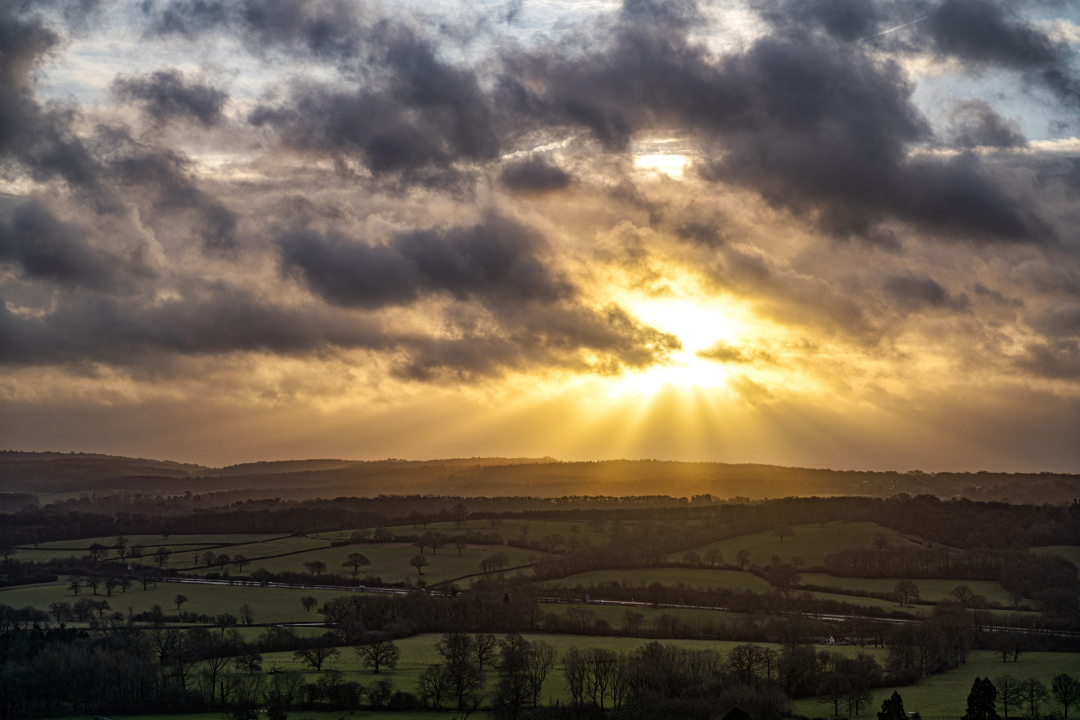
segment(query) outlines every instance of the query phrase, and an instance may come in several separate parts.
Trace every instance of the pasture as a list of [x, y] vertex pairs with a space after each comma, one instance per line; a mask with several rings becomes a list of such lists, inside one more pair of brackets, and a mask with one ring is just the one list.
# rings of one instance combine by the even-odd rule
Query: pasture
[[[958, 585], [966, 585], [977, 595], [983, 596], [988, 602], [997, 602], [1008, 607], [1012, 606], [1011, 594], [996, 581], [943, 579], [915, 579], [911, 581], [918, 587], [921, 601], [938, 602], [949, 599], [949, 595]], [[804, 584], [858, 591], [882, 593], [893, 593], [901, 578], [857, 578], [841, 577], [820, 573], [803, 573], [800, 580]]]
[[[709, 548], [716, 547], [723, 553], [724, 562], [730, 565], [737, 564], [736, 554], [745, 548], [750, 554], [750, 562], [759, 565], [768, 564], [773, 556], [777, 555], [786, 563], [796, 556], [800, 557], [806, 567], [822, 566], [827, 555], [848, 548], [870, 548], [876, 534], [883, 534], [892, 547], [920, 547], [916, 544], [902, 537], [895, 531], [870, 522], [830, 522], [821, 527], [815, 523], [793, 526], [794, 536], [781, 541], [771, 530], [743, 535], [703, 546], [695, 549], [703, 558]], [[681, 562], [684, 552], [677, 552], [666, 557], [669, 562]]]
[[[767, 581], [749, 572], [732, 570], [682, 567], [661, 567], [591, 571], [541, 583], [541, 587], [587, 588], [613, 582], [642, 587], [643, 590], [653, 583], [674, 587], [682, 585], [697, 589], [707, 589], [720, 588], [738, 590], [750, 590], [761, 593], [770, 591], [772, 587]], [[644, 600], [644, 596], [638, 599]]]
[[[1020, 680], [1035, 676], [1049, 688], [1053, 677], [1061, 673], [1077, 674], [1077, 655], [1068, 653], [1023, 653], [1018, 662], [1002, 663], [1000, 653], [989, 651], [974, 651], [968, 655], [967, 663], [960, 668], [932, 676], [915, 685], [904, 687], [878, 689], [873, 691], [873, 701], [859, 717], [874, 718], [883, 700], [896, 691], [902, 696], [906, 712], [917, 711], [923, 716], [961, 716], [965, 713], [967, 695], [975, 678], [1008, 674]], [[816, 699], [808, 698], [794, 702], [795, 712], [812, 717], [832, 717], [832, 706], [819, 703]], [[1060, 707], [1052, 701], [1043, 706], [1044, 713]], [[1012, 712], [1013, 716], [1020, 717], [1024, 713]]]
[[1031, 551], [1038, 554], [1054, 554], [1066, 559], [1073, 563], [1077, 568], [1080, 574], [1080, 546], [1074, 545], [1060, 545], [1056, 546], [1045, 546], [1032, 548]]
[[[400, 543], [367, 543], [358, 545], [324, 547], [282, 557], [253, 560], [244, 571], [245, 575], [260, 568], [273, 572], [308, 572], [302, 564], [315, 560], [326, 562], [327, 572], [351, 575], [352, 569], [343, 565], [348, 555], [359, 552], [370, 561], [371, 565], [359, 568], [359, 578], [369, 575], [380, 577], [387, 583], [415, 583], [420, 579], [432, 584], [480, 573], [480, 562], [500, 552], [509, 558], [508, 567], [529, 565], [547, 554], [541, 552], [502, 545], [491, 546], [469, 545], [459, 551], [450, 545], [443, 546], [433, 553], [430, 548], [425, 548], [423, 555], [431, 565], [424, 568], [422, 574], [409, 564], [409, 560], [419, 554], [419, 550], [410, 544]], [[202, 569], [200, 573], [213, 571]], [[314, 540], [308, 542], [323, 542]]]
[[[611, 524], [605, 524], [601, 530], [592, 529], [585, 521], [538, 519], [497, 519], [494, 524], [490, 519], [473, 519], [458, 523], [453, 521], [421, 523], [396, 526], [385, 528], [397, 536], [423, 535], [428, 532], [452, 537], [467, 531], [487, 533], [497, 533], [505, 539], [514, 539], [525, 538], [542, 542], [545, 536], [555, 534], [561, 535], [568, 541], [575, 536], [595, 543], [609, 540], [611, 536]], [[321, 533], [317, 536], [329, 539], [347, 539], [353, 531], [337, 531], [325, 533]], [[624, 523], [625, 528], [633, 523]], [[372, 529], [368, 527], [369, 535]]]
[[148, 611], [157, 603], [169, 614], [175, 614], [177, 610], [174, 599], [177, 594], [187, 595], [188, 601], [181, 606], [183, 611], [214, 616], [225, 613], [239, 616], [239, 608], [246, 603], [254, 609], [254, 619], [256, 623], [321, 622], [323, 617], [314, 610], [306, 612], [299, 599], [309, 595], [317, 598], [319, 605], [332, 598], [352, 594], [347, 590], [316, 590], [296, 588], [229, 585], [202, 585], [159, 581], [156, 588], [152, 585], [144, 590], [137, 584], [126, 592], [117, 591], [109, 598], [101, 588], [96, 596], [84, 588], [77, 597], [67, 590], [64, 583], [29, 586], [0, 590], [0, 602], [18, 609], [29, 605], [47, 612], [52, 602], [74, 602], [84, 597], [99, 601], [107, 601], [112, 611], [139, 613]]

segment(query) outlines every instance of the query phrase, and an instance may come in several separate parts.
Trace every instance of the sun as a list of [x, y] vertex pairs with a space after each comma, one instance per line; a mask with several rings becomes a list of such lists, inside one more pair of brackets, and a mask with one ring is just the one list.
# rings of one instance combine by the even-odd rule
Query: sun
[[701, 357], [699, 353], [720, 343], [736, 348], [747, 341], [749, 328], [740, 312], [720, 299], [696, 298], [648, 298], [627, 301], [627, 308], [642, 322], [678, 338], [682, 348], [672, 353], [667, 363], [624, 375], [610, 389], [611, 394], [654, 394], [668, 388], [715, 388], [725, 386], [733, 373], [727, 365]]

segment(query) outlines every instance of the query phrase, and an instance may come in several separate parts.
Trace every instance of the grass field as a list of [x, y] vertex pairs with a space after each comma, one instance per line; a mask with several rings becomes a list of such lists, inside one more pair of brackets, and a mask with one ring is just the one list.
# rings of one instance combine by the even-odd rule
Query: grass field
[[[766, 565], [775, 554], [787, 563], [794, 556], [802, 557], [805, 566], [821, 566], [826, 555], [847, 548], [871, 548], [874, 536], [878, 533], [885, 535], [892, 546], [918, 546], [894, 531], [869, 522], [844, 523], [840, 522], [830, 522], [823, 527], [813, 524], [798, 525], [793, 528], [795, 535], [781, 542], [771, 530], [745, 535], [700, 547], [695, 550], [702, 556], [710, 547], [719, 547], [726, 563], [735, 564], [738, 551], [744, 549], [750, 552], [752, 564]], [[668, 562], [680, 562], [684, 553], [680, 552], [668, 556]]]
[[151, 586], [145, 591], [137, 584], [125, 593], [115, 592], [112, 597], [107, 597], [102, 589], [97, 596], [87, 594], [84, 589], [77, 598], [61, 584], [51, 584], [0, 590], [0, 602], [16, 608], [31, 606], [47, 611], [52, 602], [63, 601], [74, 603], [78, 598], [89, 597], [97, 601], [106, 600], [114, 611], [127, 612], [129, 608], [135, 613], [147, 611], [155, 604], [161, 605], [167, 613], [177, 611], [173, 599], [178, 593], [187, 596], [190, 600], [182, 606], [183, 611], [213, 615], [228, 613], [238, 615], [241, 605], [248, 604], [255, 610], [255, 621], [261, 623], [319, 621], [323, 618], [314, 611], [307, 613], [302, 606], [299, 598], [308, 595], [316, 597], [320, 605], [333, 597], [349, 595], [350, 591], [333, 591], [251, 586], [201, 585], [161, 582], [155, 587]]
[[[261, 558], [297, 552], [329, 548], [329, 541], [301, 536], [297, 536], [237, 545], [215, 550], [215, 554], [243, 555], [252, 563], [244, 567], [243, 574], [248, 574], [258, 566], [254, 561]], [[188, 550], [171, 555], [165, 567], [192, 568], [195, 550]], [[200, 567], [193, 570], [194, 574], [202, 575], [212, 572], [221, 572], [221, 567], [215, 566], [210, 568]], [[236, 566], [225, 566], [232, 574], [238, 574]], [[303, 567], [297, 563], [295, 569], [303, 573]]]
[[1060, 545], [1056, 546], [1046, 546], [1031, 548], [1032, 552], [1039, 554], [1052, 554], [1057, 555], [1066, 559], [1073, 563], [1078, 569], [1078, 573], [1080, 573], [1080, 546], [1072, 545]]
[[[1006, 606], [1011, 606], [1011, 596], [997, 581], [942, 579], [917, 579], [912, 581], [919, 588], [920, 598], [925, 601], [936, 602], [948, 599], [949, 593], [958, 585], [967, 585], [975, 594], [983, 596], [990, 602], [998, 602]], [[899, 582], [900, 578], [855, 578], [839, 577], [822, 573], [805, 573], [800, 576], [805, 584], [871, 592], [891, 593]]]
[[756, 592], [767, 592], [773, 588], [767, 581], [749, 572], [730, 570], [695, 568], [643, 568], [613, 570], [591, 571], [541, 583], [541, 587], [579, 587], [586, 588], [609, 582], [617, 582], [646, 587], [654, 582], [667, 586], [685, 585], [694, 588], [722, 588], [740, 590], [752, 590]]
[[501, 551], [510, 558], [509, 567], [529, 564], [546, 553], [506, 546], [469, 546], [460, 553], [453, 547], [445, 546], [433, 554], [429, 547], [423, 553], [431, 564], [425, 568], [422, 576], [408, 562], [419, 553], [418, 548], [402, 543], [386, 543], [328, 547], [278, 558], [254, 561], [243, 571], [247, 574], [260, 567], [273, 572], [291, 571], [306, 572], [302, 563], [319, 559], [327, 564], [329, 572], [349, 575], [353, 571], [342, 564], [348, 555], [357, 551], [371, 560], [371, 565], [360, 568], [360, 577], [371, 575], [381, 577], [384, 582], [415, 582], [421, 578], [429, 584], [480, 573], [479, 563]]
[[[402, 690], [414, 692], [417, 678], [422, 670], [429, 665], [441, 661], [434, 647], [441, 637], [437, 634], [423, 634], [397, 641], [401, 654], [398, 667], [392, 670], [385, 670], [375, 675], [361, 665], [352, 649], [344, 647], [338, 658], [327, 663], [323, 668], [341, 670], [348, 680], [354, 680], [365, 685], [379, 679], [389, 680]], [[562, 661], [563, 653], [571, 647], [608, 649], [618, 652], [632, 652], [650, 641], [638, 638], [538, 634], [525, 634], [525, 638], [531, 641], [541, 640], [553, 646], [557, 653], [555, 664], [545, 683], [543, 693], [544, 703], [567, 702], [568, 696]], [[291, 653], [264, 653], [264, 671], [273, 668], [304, 671], [310, 682], [317, 678], [319, 674], [308, 672], [308, 666], [296, 661]], [[698, 640], [670, 640], [663, 643], [698, 650], [708, 649], [725, 654], [741, 643]], [[828, 649], [850, 655], [862, 650], [878, 657], [879, 661], [884, 661], [884, 651], [870, 648], [832, 647]], [[495, 673], [486, 668], [489, 686], [496, 681]], [[763, 644], [778, 651], [780, 646]]]
[[[874, 700], [860, 717], [875, 718], [883, 700], [895, 690], [902, 696], [906, 711], [917, 711], [925, 717], [938, 715], [961, 716], [965, 711], [966, 699], [975, 677], [994, 677], [1001, 674], [1009, 674], [1018, 679], [1038, 677], [1048, 688], [1053, 677], [1064, 672], [1075, 676], [1080, 665], [1080, 655], [1067, 653], [1022, 653], [1019, 662], [1002, 663], [1000, 654], [989, 651], [978, 651], [970, 653], [966, 664], [960, 668], [930, 677], [914, 686], [878, 689], [873, 692]], [[796, 712], [811, 717], [832, 717], [832, 705], [824, 705], [811, 698], [794, 702]], [[1044, 712], [1061, 708], [1052, 701], [1043, 707]], [[1022, 713], [1014, 713], [1017, 718]]]
[[[490, 520], [468, 520], [463, 522], [460, 530], [456, 522], [434, 522], [426, 524], [393, 526], [385, 528], [396, 535], [421, 535], [428, 532], [446, 535], [452, 537], [466, 530], [488, 533], [497, 533], [505, 539], [516, 539], [522, 536], [522, 528], [527, 528], [526, 538], [542, 542], [545, 535], [560, 534], [568, 541], [574, 536], [574, 527], [579, 538], [586, 538], [595, 543], [610, 539], [611, 533], [609, 524], [600, 532], [591, 529], [585, 522], [577, 521], [521, 519], [505, 519], [493, 530]], [[335, 531], [318, 535], [330, 539], [348, 538], [352, 531]], [[633, 523], [624, 523], [628, 528]]]
[[[231, 544], [250, 543], [281, 536], [282, 532], [275, 534], [227, 534], [205, 535], [125, 535], [129, 547], [138, 544], [151, 549], [162, 545], [169, 546], [192, 543], [197, 544]], [[42, 543], [38, 546], [42, 549], [55, 548], [88, 548], [95, 543], [111, 548], [115, 545], [117, 536], [109, 536], [71, 540], [65, 540]]]

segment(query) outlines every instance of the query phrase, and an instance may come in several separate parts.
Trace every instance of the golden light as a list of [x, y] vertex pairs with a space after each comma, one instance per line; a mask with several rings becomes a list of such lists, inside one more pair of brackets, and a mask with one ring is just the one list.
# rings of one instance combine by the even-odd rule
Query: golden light
[[668, 363], [625, 375], [611, 386], [609, 394], [655, 394], [667, 388], [712, 388], [725, 386], [732, 373], [726, 365], [700, 357], [698, 353], [720, 342], [736, 346], [747, 339], [748, 328], [737, 311], [717, 299], [653, 299], [628, 301], [627, 306], [640, 320], [657, 329], [676, 336], [682, 345], [681, 349], [673, 353]]
[[650, 171], [664, 174], [676, 179], [682, 178], [685, 169], [690, 162], [690, 158], [680, 154], [643, 154], [634, 156], [634, 166], [641, 170]]

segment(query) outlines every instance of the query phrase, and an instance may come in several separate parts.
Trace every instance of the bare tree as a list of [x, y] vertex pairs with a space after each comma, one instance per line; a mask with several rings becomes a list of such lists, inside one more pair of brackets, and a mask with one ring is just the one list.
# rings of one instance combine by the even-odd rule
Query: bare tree
[[371, 564], [370, 560], [364, 555], [357, 552], [348, 554], [346, 561], [341, 565], [344, 567], [351, 567], [353, 571], [353, 576], [354, 578], [358, 576], [359, 567], [370, 566]]
[[355, 649], [357, 655], [364, 666], [370, 668], [375, 674], [379, 673], [382, 667], [393, 669], [398, 663], [400, 656], [400, 650], [389, 638], [379, 639], [367, 644], [359, 646]]
[[320, 672], [324, 663], [329, 660], [339, 655], [338, 649], [330, 645], [324, 640], [309, 647], [298, 650], [294, 652], [294, 658], [310, 665], [316, 672]]
[[418, 570], [418, 575], [423, 575], [423, 568], [429, 566], [430, 564], [429, 560], [424, 555], [417, 555], [409, 560], [409, 564]]
[[305, 610], [305, 611], [309, 612], [317, 606], [318, 602], [316, 598], [312, 596], [303, 596], [301, 599], [301, 603]]
[[785, 538], [794, 536], [793, 530], [787, 524], [778, 524], [773, 531], [774, 536], [778, 537], [782, 543]]
[[894, 591], [896, 598], [902, 607], [919, 599], [920, 593], [917, 585], [910, 580], [905, 579], [898, 582]]
[[177, 607], [178, 611], [182, 608], [180, 607], [189, 600], [188, 597], [182, 594], [177, 594], [174, 598], [174, 603]]
[[303, 563], [303, 567], [308, 570], [312, 577], [319, 575], [325, 572], [327, 568], [326, 563], [320, 560], [311, 560]]
[[163, 567], [168, 560], [171, 553], [167, 547], [161, 546], [155, 551], [154, 556], [155, 560], [160, 567]]

